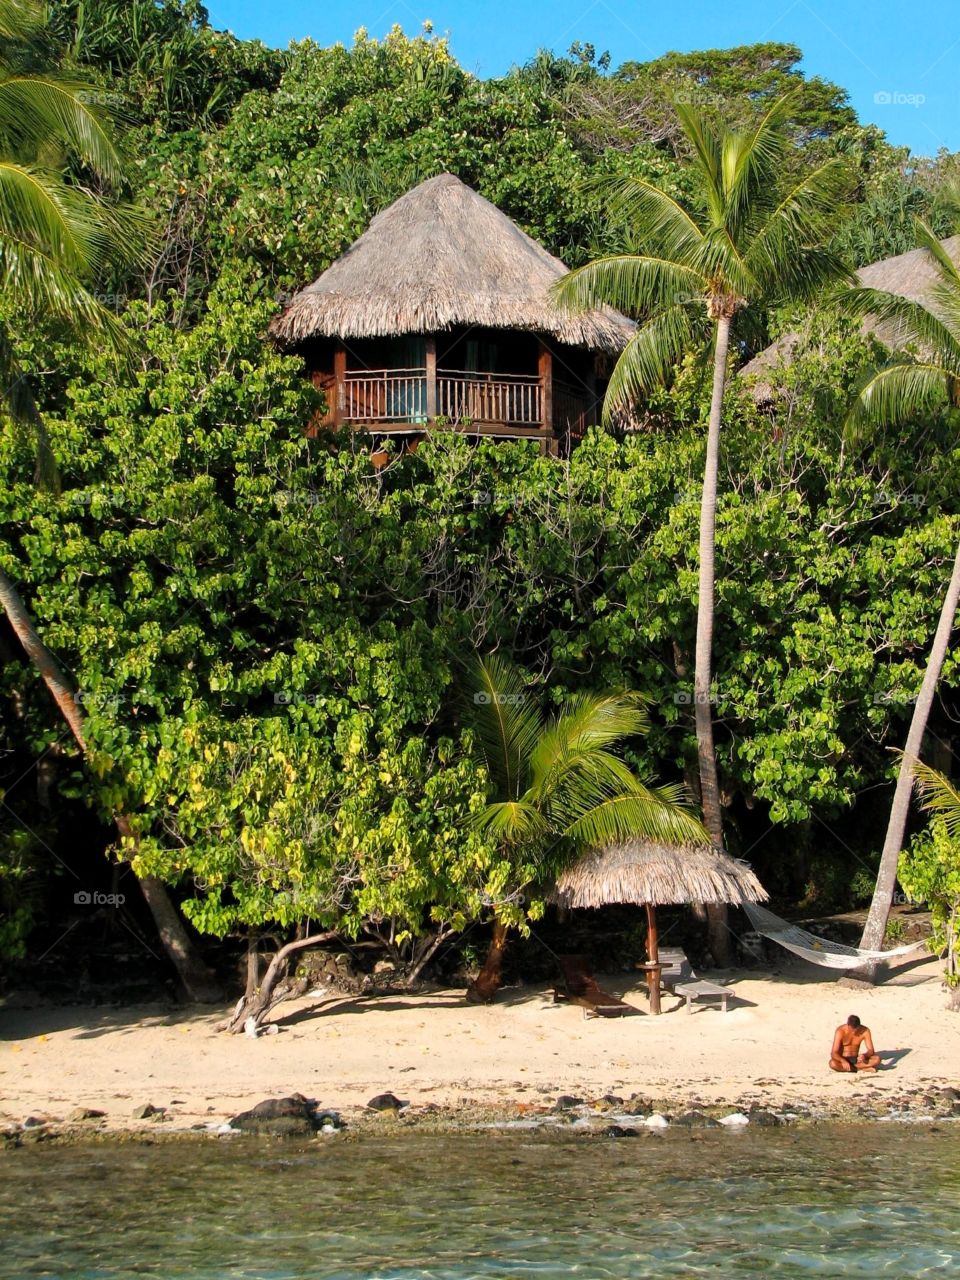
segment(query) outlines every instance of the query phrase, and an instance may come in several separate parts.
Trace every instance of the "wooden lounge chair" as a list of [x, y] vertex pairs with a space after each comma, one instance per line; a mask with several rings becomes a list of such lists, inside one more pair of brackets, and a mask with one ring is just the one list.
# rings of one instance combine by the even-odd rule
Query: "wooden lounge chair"
[[642, 1011], [619, 998], [604, 991], [597, 983], [584, 956], [580, 955], [557, 956], [563, 979], [563, 986], [554, 988], [554, 1001], [566, 999], [583, 1006], [585, 1017], [615, 1017], [635, 1014]]
[[696, 976], [684, 951], [679, 948], [659, 948], [659, 959], [662, 967], [661, 972], [661, 983], [664, 988], [672, 992], [677, 984], [695, 980]]
[[679, 983], [673, 988], [673, 993], [679, 997], [686, 1000], [686, 1009], [688, 1014], [692, 1013], [692, 1002], [704, 999], [719, 999], [723, 1014], [727, 1012], [729, 998], [732, 993], [728, 988], [708, 980], [697, 979]]

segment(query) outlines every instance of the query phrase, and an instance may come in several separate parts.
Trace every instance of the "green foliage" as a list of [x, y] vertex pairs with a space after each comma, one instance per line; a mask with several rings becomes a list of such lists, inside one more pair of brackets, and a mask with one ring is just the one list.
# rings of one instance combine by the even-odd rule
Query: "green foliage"
[[931, 949], [946, 953], [946, 979], [955, 988], [960, 982], [960, 842], [955, 834], [951, 834], [944, 816], [936, 815], [926, 830], [918, 834], [901, 856], [898, 877], [905, 891], [918, 901], [925, 902], [930, 909], [933, 928]]
[[770, 42], [726, 49], [669, 54], [645, 63], [626, 62], [617, 70], [615, 80], [635, 99], [649, 101], [653, 108], [650, 124], [658, 123], [682, 146], [680, 135], [672, 130], [668, 115], [670, 100], [695, 106], [737, 127], [754, 126], [772, 104], [787, 94], [796, 94], [791, 112], [791, 129], [799, 146], [808, 151], [857, 121], [844, 89], [819, 77], [806, 77], [799, 67], [803, 52], [793, 44]]
[[709, 344], [709, 336], [720, 317], [732, 322], [734, 336], [745, 342], [762, 319], [763, 310], [811, 297], [847, 273], [841, 261], [825, 247], [828, 222], [849, 186], [849, 174], [838, 158], [796, 175], [783, 164], [793, 146], [786, 126], [794, 104], [789, 95], [772, 104], [754, 128], [737, 131], [725, 122], [717, 126], [707, 112], [678, 100], [675, 109], [681, 132], [694, 157], [689, 169], [693, 197], [684, 204], [646, 178], [603, 179], [598, 185], [601, 198], [630, 228], [634, 247], [630, 251], [602, 257], [570, 273], [554, 289], [560, 304], [574, 311], [603, 302], [638, 318], [638, 331], [619, 358], [605, 396], [604, 422], [629, 413], [659, 385], [670, 381], [684, 353]]
[[[22, 959], [26, 956], [29, 933], [36, 923], [36, 914], [42, 881], [42, 852], [38, 838], [24, 827], [9, 819], [5, 808], [0, 823], [0, 959], [10, 961]], [[5, 799], [0, 791], [0, 803]]]
[[[636, 834], [669, 842], [706, 843], [707, 833], [686, 807], [683, 787], [656, 787], [633, 772], [620, 756], [623, 743], [650, 728], [643, 699], [635, 694], [576, 694], [566, 700], [556, 715], [546, 721], [523, 674], [497, 654], [480, 659], [471, 672], [472, 720], [476, 733], [476, 751], [491, 781], [491, 799], [473, 818], [472, 827], [495, 843], [505, 866], [510, 868], [509, 899], [499, 911], [501, 918], [514, 923], [522, 922], [521, 893], [532, 883], [544, 888], [563, 865], [582, 851]], [[542, 902], [536, 900], [527, 907], [534, 918], [542, 912]]]
[[126, 117], [139, 123], [155, 122], [165, 133], [198, 124], [208, 128], [224, 121], [247, 90], [275, 88], [286, 57], [257, 41], [240, 41], [229, 32], [212, 29], [206, 8], [195, 0], [57, 0], [51, 6], [51, 31], [62, 40], [73, 63], [96, 74], [105, 88], [104, 97], [122, 104]]
[[54, 322], [82, 340], [96, 340], [114, 347], [120, 345], [121, 326], [99, 290], [108, 271], [121, 261], [133, 259], [142, 244], [143, 218], [114, 199], [122, 174], [107, 111], [92, 100], [91, 86], [68, 78], [51, 66], [43, 8], [36, 3], [0, 3], [0, 290], [0, 409], [17, 430], [31, 438], [38, 476], [52, 487], [56, 482], [45, 427], [12, 348], [15, 337], [39, 323]]
[[[565, 716], [601, 689], [644, 689], [650, 730], [623, 748], [624, 769], [674, 788], [696, 762], [688, 679], [695, 626], [696, 538], [706, 393], [700, 362], [682, 355], [669, 389], [650, 392], [647, 431], [621, 439], [594, 431], [569, 461], [539, 457], [534, 447], [437, 437], [375, 473], [361, 437], [304, 439], [303, 428], [318, 404], [299, 367], [263, 340], [279, 294], [315, 276], [365, 228], [371, 216], [419, 180], [448, 169], [472, 184], [572, 266], [637, 249], [630, 209], [600, 210], [592, 183], [654, 188], [701, 219], [711, 201], [668, 103], [678, 95], [746, 125], [788, 88], [795, 88], [779, 178], [838, 154], [856, 177], [858, 207], [832, 246], [848, 263], [903, 239], [915, 208], [938, 223], [951, 158], [908, 165], [873, 131], [859, 129], [841, 90], [800, 74], [796, 49], [775, 45], [674, 56], [615, 72], [587, 45], [486, 82], [467, 73], [429, 30], [323, 49], [308, 41], [279, 53], [215, 30], [195, 0], [57, 0], [49, 31], [11, 30], [22, 66], [42, 65], [77, 109], [57, 148], [43, 148], [43, 178], [70, 215], [82, 210], [89, 261], [14, 296], [17, 272], [5, 272], [4, 317], [23, 317], [8, 345], [48, 421], [64, 494], [33, 491], [34, 444], [7, 435], [0, 442], [0, 563], [21, 585], [44, 638], [77, 681], [92, 746], [91, 769], [68, 757], [58, 763], [60, 798], [134, 815], [138, 867], [177, 885], [193, 922], [211, 934], [318, 922], [399, 941], [462, 926], [490, 909], [517, 923], [520, 894], [541, 883], [550, 858], [488, 834], [481, 817], [499, 792], [463, 718], [465, 652], [509, 651], [522, 666], [540, 734], [556, 745]], [[921, 420], [852, 446], [840, 429], [846, 401], [873, 356], [853, 324], [823, 321], [787, 375], [787, 399], [772, 423], [740, 395], [729, 399], [717, 542], [720, 587], [715, 686], [721, 774], [734, 846], [770, 820], [778, 833], [763, 873], [801, 893], [849, 890], [845, 854], [832, 847], [805, 861], [813, 830], [890, 777], [888, 746], [902, 737], [954, 537], [958, 467], [949, 414], [933, 404]], [[47, 694], [14, 654], [4, 649], [0, 695], [19, 717], [4, 746], [28, 761], [61, 733]], [[0, 834], [0, 885], [7, 894], [2, 946], [21, 951], [44, 854], [11, 828]], [[103, 249], [121, 225], [113, 198], [124, 181], [109, 119], [130, 118], [127, 181], [158, 227], [150, 262], [117, 264]], [[87, 317], [75, 288], [113, 300], [103, 321], [137, 356], [129, 370], [74, 341], [62, 320]], [[9, 110], [4, 144], [25, 172], [42, 134], [17, 133]], [[56, 230], [34, 210], [34, 248]], [[36, 100], [34, 122], [49, 121], [52, 99]], [[957, 667], [948, 660], [942, 689], [952, 699]], [[57, 285], [72, 304], [47, 315]], [[869, 242], [881, 215], [892, 229]], [[759, 339], [744, 327], [741, 350]]]

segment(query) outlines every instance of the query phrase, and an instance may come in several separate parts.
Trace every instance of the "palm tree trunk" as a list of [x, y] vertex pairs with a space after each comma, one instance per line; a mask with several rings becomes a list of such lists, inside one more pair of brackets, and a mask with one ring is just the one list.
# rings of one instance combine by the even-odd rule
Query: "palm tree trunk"
[[[944, 600], [920, 692], [915, 705], [899, 771], [874, 893], [860, 943], [861, 947], [874, 950], [881, 948], [889, 914], [909, 811], [913, 781], [913, 768], [918, 759], [942, 668], [948, 650], [960, 595], [960, 544], [958, 544], [951, 577]], [[875, 981], [876, 969], [858, 971], [858, 976]]]
[[[699, 546], [699, 575], [695, 656], [694, 705], [703, 818], [712, 842], [719, 851], [723, 849], [723, 831], [711, 708], [712, 656], [715, 596], [715, 543], [720, 434], [732, 316], [720, 314], [717, 318], [712, 392], [700, 517]], [[709, 945], [716, 962], [723, 965], [729, 960], [729, 936], [726, 924], [726, 906], [707, 907]]]
[[[215, 1002], [223, 996], [211, 970], [201, 960], [162, 882], [154, 877], [138, 878], [145, 900], [153, 918], [161, 941], [188, 995], [196, 1001]], [[6, 573], [0, 568], [0, 603], [29, 660], [33, 663], [47, 687], [82, 752], [86, 755], [87, 749], [82, 717], [71, 684], [51, 652], [39, 637], [20, 595]], [[127, 818], [119, 814], [115, 820], [121, 838], [132, 839], [132, 832]]]

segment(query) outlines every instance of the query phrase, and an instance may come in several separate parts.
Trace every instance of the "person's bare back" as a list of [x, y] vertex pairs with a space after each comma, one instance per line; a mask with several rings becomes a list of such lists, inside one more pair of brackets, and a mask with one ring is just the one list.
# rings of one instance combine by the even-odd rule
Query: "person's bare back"
[[850, 1015], [845, 1023], [840, 1025], [835, 1031], [829, 1064], [832, 1069], [841, 1073], [874, 1072], [880, 1065], [880, 1058], [875, 1050], [870, 1029], [862, 1025], [857, 1015]]

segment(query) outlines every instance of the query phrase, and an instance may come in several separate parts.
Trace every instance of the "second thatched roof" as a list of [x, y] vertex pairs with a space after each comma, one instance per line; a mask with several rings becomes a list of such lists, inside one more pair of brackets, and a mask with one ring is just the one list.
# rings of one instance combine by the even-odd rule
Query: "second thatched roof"
[[[939, 277], [933, 258], [924, 248], [919, 248], [868, 265], [857, 270], [858, 286], [895, 294], [913, 301], [927, 302]], [[761, 352], [742, 368], [739, 376], [748, 380], [751, 392], [759, 403], [775, 398], [778, 369], [793, 363], [801, 337], [797, 332], [787, 334]], [[864, 331], [873, 334], [887, 346], [894, 350], [903, 345], [903, 336], [895, 323], [867, 319], [863, 325]], [[954, 261], [960, 264], [960, 234], [942, 241], [943, 247]]]
[[561, 343], [617, 355], [635, 333], [631, 320], [606, 307], [575, 314], [561, 312], [550, 296], [550, 287], [568, 271], [561, 261], [521, 230], [508, 216], [449, 172], [421, 183], [376, 216], [359, 239], [312, 284], [298, 292], [270, 328], [275, 337], [288, 346], [314, 336], [353, 339], [436, 333], [458, 326], [521, 330], [552, 336]]
[[706, 847], [665, 845], [648, 839], [634, 838], [587, 853], [559, 876], [551, 898], [559, 905], [571, 908], [591, 908], [620, 903], [663, 905], [694, 903], [701, 905], [766, 901], [768, 895], [753, 871], [747, 865]]

